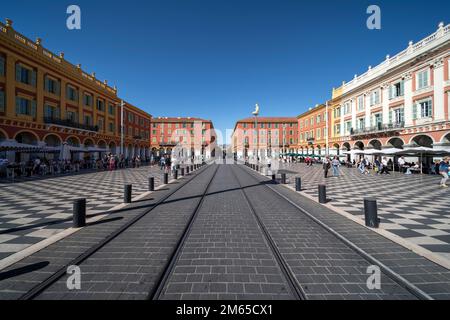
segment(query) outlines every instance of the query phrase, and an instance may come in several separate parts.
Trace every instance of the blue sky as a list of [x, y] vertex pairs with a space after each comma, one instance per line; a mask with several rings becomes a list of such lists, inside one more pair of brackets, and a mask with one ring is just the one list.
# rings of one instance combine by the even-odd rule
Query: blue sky
[[[409, 40], [417, 41], [435, 31], [439, 22], [449, 23], [450, 1], [421, 1], [401, 0], [379, 1], [348, 0], [344, 1], [258, 0], [191, 0], [129, 1], [77, 0], [72, 2], [51, 0], [31, 1], [15, 0], [2, 3], [0, 17], [13, 19], [15, 29], [33, 39], [41, 36], [45, 47], [56, 53], [63, 51], [66, 58], [74, 64], [81, 63], [85, 72], [95, 72], [99, 80], [108, 79], [110, 85], [117, 85], [121, 97], [155, 116], [196, 116], [213, 120], [216, 127], [222, 130], [233, 128], [236, 120], [249, 116], [255, 103], [260, 103], [261, 116], [296, 116], [315, 104], [323, 102], [331, 96], [332, 87], [352, 79], [355, 73], [360, 74], [383, 60], [387, 54], [393, 55], [405, 48]], [[82, 30], [72, 32], [66, 28], [66, 7], [71, 4], [80, 5], [82, 13]], [[370, 30], [366, 28], [366, 9], [371, 3], [381, 7], [382, 30]]]

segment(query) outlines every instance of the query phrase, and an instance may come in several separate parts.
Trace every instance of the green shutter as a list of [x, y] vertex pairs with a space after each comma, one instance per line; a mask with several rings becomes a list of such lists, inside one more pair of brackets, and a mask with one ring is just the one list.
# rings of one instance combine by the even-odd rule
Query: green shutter
[[31, 86], [37, 87], [36, 86], [36, 80], [37, 74], [35, 70], [32, 70], [31, 73], [31, 84], [30, 82]]
[[4, 112], [5, 110], [5, 95], [4, 91], [0, 91], [0, 112]]
[[417, 105], [415, 102], [413, 105], [412, 111], [413, 115], [412, 113], [412, 119], [415, 120], [417, 119]]
[[400, 95], [403, 96], [404, 94], [404, 81], [403, 79], [400, 83]]
[[60, 94], [60, 83], [59, 81], [55, 81], [55, 94], [59, 96]]
[[31, 115], [34, 119], [36, 116], [36, 102], [37, 101], [33, 100], [31, 102]]
[[16, 81], [21, 82], [21, 66], [18, 64], [16, 64]]
[[393, 110], [389, 110], [389, 124], [392, 124], [393, 122]]
[[21, 98], [17, 97], [16, 98], [16, 115], [19, 115], [20, 114]]
[[5, 58], [2, 56], [0, 56], [0, 75], [4, 76], [5, 74]]

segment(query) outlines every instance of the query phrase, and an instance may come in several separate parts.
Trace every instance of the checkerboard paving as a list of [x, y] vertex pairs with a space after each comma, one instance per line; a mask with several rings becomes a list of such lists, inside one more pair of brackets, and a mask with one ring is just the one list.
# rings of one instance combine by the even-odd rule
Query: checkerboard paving
[[340, 167], [340, 177], [333, 177], [331, 168], [328, 176], [325, 180], [322, 165], [318, 164], [308, 168], [305, 164], [289, 164], [281, 167], [279, 172], [287, 172], [288, 183], [294, 186], [296, 176], [302, 177], [302, 191], [318, 199], [318, 184], [327, 184], [327, 197], [331, 204], [359, 218], [364, 220], [364, 208], [363, 199], [368, 196], [377, 198], [378, 212], [381, 221], [380, 228], [388, 230], [392, 233], [450, 260], [450, 188], [446, 189], [439, 187], [440, 176], [432, 175], [407, 175], [396, 172], [389, 175], [378, 175], [374, 173], [364, 175], [354, 168]]
[[72, 226], [72, 200], [78, 198], [87, 198], [87, 214], [91, 215], [101, 213], [118, 205], [123, 202], [123, 189], [125, 184], [133, 184], [133, 197], [138, 196], [148, 190], [148, 176], [154, 176], [156, 187], [161, 183], [162, 172], [157, 166], [111, 171], [106, 171], [34, 180], [11, 184], [0, 184], [0, 260], [27, 247], [62, 231]]

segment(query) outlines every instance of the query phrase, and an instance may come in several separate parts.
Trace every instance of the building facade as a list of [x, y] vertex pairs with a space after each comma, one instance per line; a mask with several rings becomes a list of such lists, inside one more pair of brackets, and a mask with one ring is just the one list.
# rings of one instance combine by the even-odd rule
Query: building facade
[[436, 32], [415, 44], [411, 41], [406, 49], [392, 57], [386, 56], [385, 61], [373, 68], [369, 66], [368, 71], [359, 76], [355, 75], [354, 79], [333, 90], [333, 98], [331, 102], [332, 111], [330, 153], [335, 154], [353, 149], [378, 149], [391, 147], [400, 148], [411, 146], [440, 147], [450, 143], [450, 120], [449, 115], [450, 93], [450, 25], [445, 26], [441, 22]]
[[[65, 143], [69, 144], [73, 150], [79, 151], [73, 157], [90, 158], [100, 156], [101, 152], [93, 152], [89, 150], [101, 150], [105, 152], [119, 153], [122, 144], [121, 137], [122, 114], [121, 101], [117, 95], [117, 88], [109, 86], [107, 82], [98, 80], [94, 73], [88, 74], [81, 69], [81, 65], [74, 65], [64, 59], [64, 53], [55, 54], [43, 47], [41, 38], [33, 41], [14, 30], [10, 19], [4, 24], [0, 23], [0, 140], [14, 140], [21, 143], [43, 147], [58, 147]], [[150, 127], [151, 115], [125, 102], [124, 112], [124, 125], [125, 133], [123, 151], [127, 157], [138, 155], [144, 156], [150, 153]], [[9, 152], [8, 157], [12, 161], [24, 161], [30, 155]]]
[[164, 154], [171, 154], [175, 148], [179, 148], [180, 156], [192, 159], [202, 157], [208, 159], [215, 156], [216, 148], [216, 135], [212, 121], [199, 118], [187, 117], [156, 117], [152, 119], [151, 132], [151, 142], [152, 154], [155, 156], [160, 156]]
[[297, 148], [298, 127], [297, 118], [293, 117], [256, 117], [239, 120], [236, 124], [232, 134], [232, 148], [235, 158], [239, 159], [250, 158], [254, 158], [258, 155], [260, 159], [264, 159], [268, 157], [278, 157], [279, 155], [291, 152], [296, 152]]
[[327, 154], [327, 143], [330, 136], [330, 129], [331, 127], [328, 122], [330, 118], [330, 109], [324, 104], [320, 104], [310, 109], [306, 112], [298, 116], [298, 146], [296, 152], [300, 154], [311, 154], [323, 156]]

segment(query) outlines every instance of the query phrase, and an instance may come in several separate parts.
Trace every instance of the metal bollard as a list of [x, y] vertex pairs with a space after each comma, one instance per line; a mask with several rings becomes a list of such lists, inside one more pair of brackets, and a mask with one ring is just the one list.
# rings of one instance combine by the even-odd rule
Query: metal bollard
[[255, 170], [259, 172], [259, 165], [256, 165], [256, 166]]
[[281, 182], [282, 184], [286, 184], [286, 173], [281, 173]]
[[272, 181], [276, 181], [276, 174], [272, 174]]
[[323, 204], [326, 203], [327, 198], [326, 197], [326, 185], [321, 184], [321, 185], [318, 186], [318, 195], [319, 203]]
[[175, 180], [179, 179], [178, 178], [178, 170], [174, 170], [174, 175], [173, 175]]
[[149, 177], [149, 191], [154, 191], [154, 177]]
[[374, 228], [378, 228], [380, 223], [380, 219], [378, 218], [377, 211], [377, 203], [376, 199], [372, 198], [364, 198], [364, 205], [365, 225], [368, 227]]
[[186, 168], [186, 174], [188, 175], [190, 171], [190, 167], [188, 165]]
[[191, 172], [194, 171], [193, 165], [190, 165], [190, 170]]
[[183, 168], [181, 168], [181, 176], [185, 176], [185, 169]]
[[163, 178], [163, 182], [164, 184], [168, 184], [168, 173], [164, 173]]
[[296, 191], [299, 191], [297, 192], [301, 191], [302, 187], [301, 189], [301, 177], [296, 177], [295, 181], [296, 183]]
[[124, 203], [131, 203], [132, 193], [132, 185], [130, 184], [128, 184], [124, 186]]
[[85, 198], [81, 198], [79, 199], [75, 199], [73, 202], [73, 227], [76, 228], [80, 228], [85, 226], [86, 224], [86, 200]]

